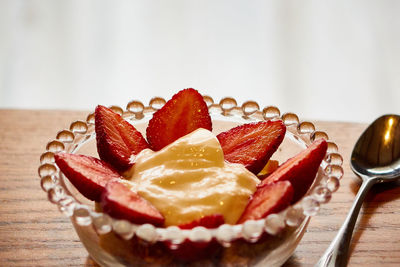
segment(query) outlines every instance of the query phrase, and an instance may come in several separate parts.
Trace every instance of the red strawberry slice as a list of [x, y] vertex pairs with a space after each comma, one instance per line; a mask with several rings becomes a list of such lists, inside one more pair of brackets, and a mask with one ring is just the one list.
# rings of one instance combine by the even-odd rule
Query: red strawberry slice
[[237, 223], [243, 223], [248, 220], [257, 220], [265, 217], [272, 213], [276, 213], [284, 209], [289, 206], [292, 200], [293, 196], [293, 188], [289, 181], [285, 181], [269, 184], [258, 188], [256, 192], [255, 192]]
[[95, 114], [95, 127], [98, 153], [101, 159], [107, 162], [120, 172], [123, 172], [130, 168], [133, 164], [131, 161], [130, 157], [137, 154], [144, 149], [148, 148], [148, 144], [140, 132], [135, 129], [135, 127], [121, 117], [121, 116], [110, 109], [100, 105], [96, 107]]
[[264, 179], [260, 185], [261, 186], [279, 181], [290, 181], [294, 189], [294, 195], [292, 203], [297, 202], [308, 190], [312, 184], [315, 178], [318, 171], [319, 166], [325, 155], [327, 150], [327, 142], [323, 139], [318, 139], [312, 143], [309, 147], [284, 163], [274, 172], [265, 179]]
[[257, 175], [263, 168], [284, 139], [286, 128], [282, 121], [278, 121], [265, 121], [240, 125], [227, 131], [218, 134], [217, 137], [223, 149], [225, 160], [226, 160], [232, 163], [239, 163], [244, 165], [247, 169]]
[[118, 219], [124, 219], [137, 224], [149, 223], [158, 226], [162, 226], [164, 222], [164, 218], [162, 214], [149, 202], [130, 189], [121, 180], [117, 179], [118, 180], [113, 180], [107, 183], [105, 190], [102, 195], [101, 200], [101, 205], [104, 212]]
[[113, 170], [109, 164], [98, 159], [89, 156], [63, 153], [59, 153], [55, 155], [55, 162], [63, 173], [78, 190], [83, 195], [90, 200], [99, 201], [102, 193], [108, 181], [115, 178], [119, 178], [121, 176], [114, 170]]
[[211, 131], [212, 127], [211, 118], [209, 114], [208, 108], [203, 98], [195, 89], [190, 88], [182, 90], [173, 96], [161, 109], [154, 113], [153, 118], [150, 120], [146, 131], [147, 139], [151, 148], [156, 151], [173, 142], [179, 138], [199, 128], [204, 128]]
[[[219, 245], [214, 239], [208, 242], [193, 242], [187, 239], [176, 249], [173, 249], [174, 245], [169, 242], [165, 242], [165, 244], [170, 250], [172, 254], [179, 259], [185, 261], [193, 261], [212, 257], [214, 255], [219, 252], [221, 247]], [[223, 215], [219, 214], [214, 214], [212, 215], [208, 215], [200, 219], [191, 222], [186, 224], [179, 225], [179, 228], [184, 229], [191, 229], [198, 226], [202, 226], [209, 229], [216, 228], [221, 225], [225, 223]]]
[[183, 224], [179, 225], [179, 228], [184, 229], [191, 229], [198, 226], [202, 226], [209, 229], [216, 228], [221, 225], [225, 223], [223, 215], [219, 214], [211, 214], [213, 215], [208, 215], [203, 217], [199, 219], [186, 224]]

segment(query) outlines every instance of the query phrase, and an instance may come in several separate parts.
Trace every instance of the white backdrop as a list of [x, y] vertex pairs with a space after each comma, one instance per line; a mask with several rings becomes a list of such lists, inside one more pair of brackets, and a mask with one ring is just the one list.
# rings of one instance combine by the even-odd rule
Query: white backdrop
[[400, 1], [321, 1], [243, 1], [200, 0], [86, 1], [44, 1], [0, 0], [0, 108], [21, 108], [94, 109], [96, 104], [124, 106], [129, 100], [138, 99], [147, 103], [154, 95], [168, 98], [179, 89], [193, 87], [217, 100], [225, 96], [235, 96], [239, 101], [256, 100], [263, 106], [276, 105], [283, 111], [293, 111], [302, 118], [367, 122], [384, 113], [400, 113]]

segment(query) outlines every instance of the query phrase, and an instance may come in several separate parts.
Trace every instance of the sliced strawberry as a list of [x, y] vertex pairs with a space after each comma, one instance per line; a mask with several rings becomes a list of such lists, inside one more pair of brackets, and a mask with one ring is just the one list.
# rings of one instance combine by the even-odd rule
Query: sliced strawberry
[[140, 132], [135, 129], [135, 127], [121, 117], [121, 116], [110, 109], [100, 105], [96, 107], [95, 114], [95, 127], [98, 153], [101, 159], [109, 163], [117, 170], [121, 172], [125, 171], [130, 168], [133, 164], [130, 159], [131, 155], [136, 155], [143, 149], [148, 148], [148, 144]]
[[149, 223], [158, 226], [162, 226], [164, 222], [164, 217], [152, 204], [131, 190], [118, 179], [108, 182], [101, 198], [101, 204], [104, 212], [118, 219], [125, 219], [137, 224]]
[[179, 228], [184, 229], [191, 229], [198, 226], [202, 226], [209, 229], [216, 228], [221, 225], [225, 223], [223, 215], [219, 214], [212, 214], [214, 215], [209, 215], [193, 221], [189, 223], [179, 225]]
[[259, 187], [252, 197], [245, 209], [245, 210], [238, 221], [239, 224], [243, 223], [247, 220], [257, 220], [265, 217], [272, 213], [276, 213], [284, 209], [289, 206], [292, 200], [293, 196], [293, 188], [289, 181], [285, 181], [269, 184]]
[[218, 134], [217, 137], [223, 149], [225, 159], [230, 162], [243, 164], [247, 169], [257, 175], [261, 171], [283, 140], [286, 132], [286, 128], [282, 121], [263, 121], [261, 122], [244, 124]]
[[290, 181], [293, 187], [295, 192], [294, 194], [293, 203], [298, 201], [308, 190], [312, 184], [315, 178], [318, 171], [319, 166], [325, 155], [327, 150], [327, 142], [323, 139], [318, 139], [312, 143], [309, 147], [284, 163], [274, 172], [262, 181], [261, 186], [279, 181]]
[[[165, 244], [170, 250], [172, 254], [179, 259], [185, 261], [193, 261], [202, 259], [209, 258], [219, 252], [221, 248], [217, 242], [213, 239], [208, 242], [193, 242], [187, 239], [174, 250], [174, 245], [169, 242], [165, 242]], [[209, 215], [197, 220], [191, 222], [186, 224], [179, 225], [179, 228], [184, 229], [191, 229], [198, 226], [202, 226], [209, 229], [216, 228], [221, 225], [225, 223], [223, 215], [219, 214], [212, 214], [214, 215]]]
[[108, 181], [115, 178], [119, 178], [121, 176], [114, 170], [113, 170], [109, 164], [101, 160], [89, 156], [63, 153], [59, 153], [55, 155], [55, 162], [63, 173], [78, 190], [82, 195], [91, 200], [100, 201], [100, 197]]
[[151, 148], [156, 151], [173, 142], [179, 138], [199, 128], [204, 128], [211, 131], [212, 127], [211, 118], [209, 114], [208, 108], [203, 98], [196, 90], [190, 88], [182, 90], [173, 96], [161, 109], [154, 113], [153, 118], [150, 120], [146, 131], [147, 139]]

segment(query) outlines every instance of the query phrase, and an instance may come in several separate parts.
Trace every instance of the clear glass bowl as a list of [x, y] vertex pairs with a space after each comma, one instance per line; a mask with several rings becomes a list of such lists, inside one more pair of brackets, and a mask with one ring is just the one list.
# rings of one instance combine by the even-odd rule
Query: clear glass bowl
[[[102, 266], [123, 266], [148, 265], [159, 266], [163, 265], [178, 266], [182, 265], [182, 261], [173, 255], [191, 241], [189, 253], [202, 250], [209, 245], [214, 253], [205, 259], [188, 263], [195, 266], [230, 266], [234, 265], [261, 266], [280, 266], [290, 257], [303, 235], [311, 216], [317, 215], [320, 205], [329, 201], [332, 193], [338, 189], [340, 180], [343, 175], [342, 158], [338, 151], [337, 145], [328, 139], [328, 135], [324, 132], [316, 130], [312, 122], [301, 122], [296, 114], [292, 113], [281, 114], [277, 107], [269, 106], [261, 110], [256, 102], [248, 101], [239, 106], [234, 98], [225, 98], [216, 104], [210, 96], [204, 96], [213, 121], [213, 130], [216, 134], [239, 124], [263, 120], [271, 120], [281, 119], [288, 128], [284, 141], [272, 158], [282, 163], [305, 148], [315, 139], [322, 138], [328, 140], [328, 152], [320, 167], [318, 174], [311, 188], [300, 201], [277, 214], [271, 214], [267, 218], [236, 225], [225, 224], [215, 229], [207, 229], [203, 227], [196, 227], [190, 230], [182, 230], [177, 227], [158, 228], [148, 224], [136, 225], [124, 220], [117, 220], [99, 211], [98, 206], [81, 195], [59, 170], [54, 161], [54, 154], [63, 151], [88, 155], [97, 157], [94, 126], [94, 113], [89, 114], [85, 121], [72, 122], [69, 129], [59, 131], [55, 139], [47, 144], [46, 151], [41, 155], [39, 171], [42, 189], [47, 192], [49, 201], [57, 205], [60, 211], [71, 218], [72, 223], [82, 242], [93, 259]], [[154, 112], [162, 107], [166, 102], [163, 98], [157, 97], [151, 100], [147, 107], [139, 101], [130, 101], [125, 110], [116, 106], [110, 107], [120, 114], [144, 134], [148, 122]]]

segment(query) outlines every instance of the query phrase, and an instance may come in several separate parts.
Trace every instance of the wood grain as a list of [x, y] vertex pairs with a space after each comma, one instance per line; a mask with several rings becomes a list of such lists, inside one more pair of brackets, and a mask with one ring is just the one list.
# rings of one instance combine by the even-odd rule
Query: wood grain
[[[48, 202], [45, 193], [41, 190], [37, 173], [40, 154], [44, 152], [47, 142], [53, 139], [58, 131], [69, 127], [70, 122], [86, 117], [87, 112], [63, 111], [0, 110], [0, 266], [97, 266], [90, 258], [78, 238], [69, 220], [57, 210], [56, 206]], [[316, 127], [327, 132], [331, 140], [336, 142], [343, 157], [345, 174], [341, 182], [341, 187], [334, 195], [330, 203], [323, 205], [319, 214], [312, 219], [307, 231], [294, 254], [284, 266], [313, 266], [329, 244], [343, 221], [359, 187], [359, 181], [349, 168], [349, 157], [352, 147], [359, 135], [366, 128], [365, 124], [333, 122], [318, 122]], [[349, 266], [400, 266], [400, 188], [392, 185], [378, 185], [369, 195], [362, 209], [352, 243]]]

